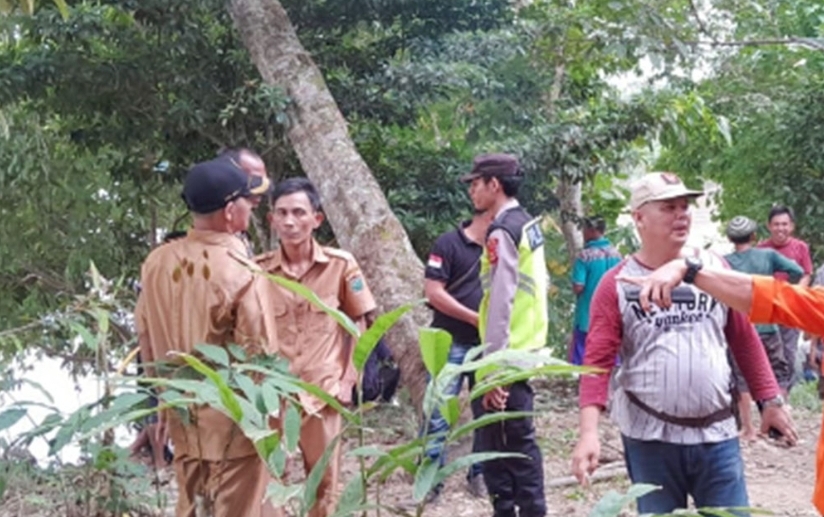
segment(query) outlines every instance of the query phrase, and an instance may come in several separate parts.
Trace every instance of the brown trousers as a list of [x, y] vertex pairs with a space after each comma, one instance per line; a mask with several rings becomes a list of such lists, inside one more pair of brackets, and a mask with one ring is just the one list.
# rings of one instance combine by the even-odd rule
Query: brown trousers
[[[312, 469], [321, 459], [325, 451], [341, 431], [342, 423], [342, 416], [330, 407], [325, 405], [318, 413], [311, 415], [306, 413], [302, 415], [299, 444], [302, 454], [307, 477]], [[308, 517], [329, 517], [335, 513], [339, 495], [338, 490], [338, 482], [340, 466], [340, 441], [338, 441], [328, 463], [317, 490], [315, 503], [309, 511]]]
[[174, 468], [179, 488], [179, 494], [176, 509], [176, 517], [199, 517], [204, 514], [219, 517], [271, 517], [279, 514], [268, 505], [264, 505], [263, 501], [270, 476], [262, 460], [256, 455], [218, 461], [208, 461], [190, 457], [174, 458]]

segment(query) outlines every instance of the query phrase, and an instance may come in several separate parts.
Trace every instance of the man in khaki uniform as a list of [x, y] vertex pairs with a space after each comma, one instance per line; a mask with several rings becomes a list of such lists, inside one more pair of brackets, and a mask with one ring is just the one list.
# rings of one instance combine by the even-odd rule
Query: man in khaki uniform
[[[216, 345], [240, 344], [251, 354], [276, 351], [277, 337], [270, 299], [264, 291], [268, 280], [252, 272], [231, 256], [247, 254], [244, 245], [236, 234], [246, 229], [251, 211], [250, 196], [266, 194], [269, 187], [269, 179], [249, 176], [225, 157], [194, 165], [186, 176], [183, 195], [194, 220], [192, 228], [185, 237], [156, 248], [143, 263], [141, 274], [142, 289], [135, 312], [139, 344], [148, 375], [155, 376], [153, 362], [174, 359], [169, 352], [191, 352], [196, 344], [205, 343]], [[158, 435], [168, 432], [174, 447], [174, 468], [180, 490], [176, 510], [177, 517], [195, 517], [198, 506], [206, 506], [214, 516], [260, 517], [263, 513], [262, 503], [269, 476], [252, 443], [231, 420], [215, 409], [206, 406], [190, 407], [190, 418], [185, 421], [172, 410], [161, 415]]]
[[[365, 329], [365, 316], [376, 308], [375, 303], [357, 263], [349, 253], [337, 249], [320, 246], [312, 235], [323, 220], [319, 196], [314, 186], [306, 178], [291, 178], [280, 183], [273, 192], [269, 220], [279, 236], [280, 246], [277, 250], [257, 257], [257, 261], [265, 271], [299, 282], [316, 293], [325, 304], [343, 312]], [[300, 296], [271, 282], [268, 287], [278, 328], [279, 353], [289, 360], [291, 371], [303, 380], [317, 385], [344, 403], [349, 403], [357, 375], [352, 363], [353, 343], [348, 334], [335, 320]], [[303, 412], [299, 444], [308, 474], [341, 430], [341, 416], [333, 409], [315, 397], [304, 394], [300, 396]], [[341, 451], [337, 446], [318, 489], [317, 502], [310, 512], [310, 517], [326, 517], [334, 513]]]

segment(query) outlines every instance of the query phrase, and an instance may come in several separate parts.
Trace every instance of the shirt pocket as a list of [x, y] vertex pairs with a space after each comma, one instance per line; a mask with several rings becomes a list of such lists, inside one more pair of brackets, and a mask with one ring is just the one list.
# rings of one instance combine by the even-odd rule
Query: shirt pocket
[[[308, 310], [306, 313], [305, 330], [316, 340], [326, 338], [336, 332], [339, 325], [336, 319], [331, 315], [327, 313], [325, 309], [308, 302]], [[318, 296], [326, 307], [340, 311], [340, 302], [337, 296], [333, 295]]]

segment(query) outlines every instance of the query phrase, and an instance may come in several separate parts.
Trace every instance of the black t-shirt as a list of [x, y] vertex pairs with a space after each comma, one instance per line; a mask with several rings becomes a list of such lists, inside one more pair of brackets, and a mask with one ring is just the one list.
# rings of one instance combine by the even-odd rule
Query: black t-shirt
[[[480, 278], [480, 258], [483, 251], [483, 247], [467, 238], [462, 229], [470, 223], [468, 221], [461, 224], [461, 228], [443, 234], [437, 238], [432, 247], [426, 264], [425, 275], [427, 279], [440, 281], [444, 283], [448, 293], [460, 303], [470, 309], [477, 312], [483, 295]], [[480, 340], [477, 328], [472, 325], [448, 316], [433, 308], [434, 314], [432, 326], [450, 332], [454, 342], [465, 344], [478, 344]]]

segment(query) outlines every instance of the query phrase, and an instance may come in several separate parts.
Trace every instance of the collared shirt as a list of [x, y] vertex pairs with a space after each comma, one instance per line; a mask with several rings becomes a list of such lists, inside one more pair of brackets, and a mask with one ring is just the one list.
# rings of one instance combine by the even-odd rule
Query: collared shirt
[[[737, 361], [755, 399], [767, 399], [780, 392], [764, 349], [755, 330], [742, 313], [730, 309], [691, 284], [682, 284], [678, 287], [693, 291], [694, 301], [675, 303], [668, 309], [653, 308], [647, 313], [627, 296], [626, 286], [616, 281], [616, 276], [621, 274], [633, 277], [649, 275], [653, 271], [633, 257], [629, 257], [606, 274], [598, 285], [592, 303], [591, 326], [587, 338], [584, 364], [604, 369], [605, 373], [582, 376], [580, 386], [580, 407], [592, 405], [604, 407], [610, 399], [610, 415], [625, 436], [641, 440], [654, 440], [678, 444], [715, 443], [736, 437], [738, 432], [732, 417], [704, 428], [684, 427], [658, 419], [630, 401], [625, 392], [630, 391], [652, 409], [678, 417], [703, 417], [731, 406], [730, 386], [731, 371], [727, 358], [728, 346]], [[708, 252], [701, 252], [704, 264], [721, 266], [724, 261]], [[621, 359], [619, 366], [615, 366], [618, 355]]]
[[[246, 348], [247, 353], [275, 352], [277, 348], [277, 333], [271, 306], [265, 291], [267, 280], [232, 258], [232, 253], [245, 256], [246, 250], [241, 240], [232, 234], [191, 229], [185, 237], [160, 246], [151, 252], [142, 266], [141, 275], [142, 290], [138, 300], [135, 315], [142, 358], [147, 363], [172, 359], [170, 352], [191, 353], [197, 344], [225, 345], [235, 343]], [[256, 454], [255, 448], [234, 423], [217, 410], [203, 406], [190, 412], [190, 422], [183, 421], [176, 411], [168, 411], [170, 434], [177, 456], [188, 456], [214, 461]]]
[[[753, 322], [774, 323], [796, 328], [818, 335], [824, 335], [824, 287], [808, 288], [792, 285], [765, 276], [753, 276], [752, 291], [752, 301], [749, 316]], [[819, 512], [824, 516], [824, 455], [819, 451], [824, 451], [824, 432], [819, 437], [816, 471], [816, 479], [813, 497], [813, 502]]]
[[583, 286], [583, 290], [577, 298], [576, 303], [574, 322], [576, 328], [581, 331], [587, 332], [589, 328], [589, 317], [591, 300], [600, 279], [608, 270], [620, 262], [622, 257], [615, 247], [604, 236], [587, 242], [576, 258], [573, 266], [572, 279], [573, 283]]
[[[757, 246], [759, 248], [770, 248], [795, 261], [804, 270], [804, 275], [808, 275], [812, 273], [812, 261], [807, 243], [791, 236], [783, 246], [777, 246], [769, 239], [760, 242]], [[781, 280], [788, 281], [789, 275], [781, 270], [774, 273], [774, 277]]]
[[[465, 307], [477, 312], [483, 295], [480, 277], [480, 258], [484, 247], [466, 236], [464, 229], [471, 221], [465, 221], [459, 228], [443, 234], [436, 239], [429, 254], [425, 270], [425, 278], [442, 282], [451, 296]], [[444, 329], [452, 335], [454, 342], [468, 345], [480, 343], [478, 330], [475, 326], [447, 315], [434, 308], [432, 327]]]
[[[357, 377], [351, 363], [354, 343], [347, 331], [331, 317], [299, 295], [270, 281], [267, 288], [269, 297], [273, 300], [273, 309], [278, 328], [279, 353], [290, 361], [290, 371], [305, 381], [315, 384], [340, 400], [348, 402]], [[313, 240], [312, 247], [312, 264], [300, 278], [293, 277], [283, 266], [282, 248], [256, 257], [256, 261], [265, 271], [300, 283], [313, 291], [325, 305], [341, 311], [354, 320], [360, 318], [377, 307], [359, 266], [352, 255], [339, 249], [323, 247]], [[302, 393], [300, 399], [305, 411], [312, 413], [324, 408], [323, 401]]]

